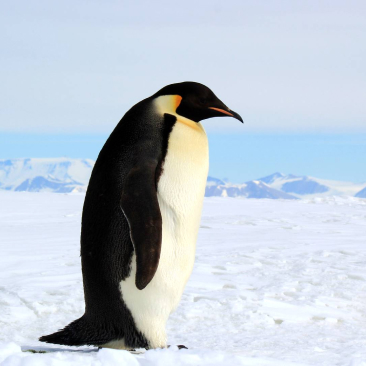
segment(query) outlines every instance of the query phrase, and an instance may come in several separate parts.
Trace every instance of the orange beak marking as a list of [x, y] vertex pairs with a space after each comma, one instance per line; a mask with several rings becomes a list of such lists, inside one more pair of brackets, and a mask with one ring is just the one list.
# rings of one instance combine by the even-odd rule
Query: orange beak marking
[[234, 115], [229, 112], [222, 109], [211, 107], [208, 108], [214, 110], [215, 110], [222, 113], [233, 117], [233, 116]]

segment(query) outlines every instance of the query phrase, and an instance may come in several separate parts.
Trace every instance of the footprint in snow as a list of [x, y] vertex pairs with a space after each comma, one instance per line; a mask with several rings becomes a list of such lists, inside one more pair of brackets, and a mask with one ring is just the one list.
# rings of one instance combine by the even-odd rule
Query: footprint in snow
[[226, 267], [218, 265], [217, 266], [213, 266], [214, 269], [217, 269], [225, 271], [227, 270]]

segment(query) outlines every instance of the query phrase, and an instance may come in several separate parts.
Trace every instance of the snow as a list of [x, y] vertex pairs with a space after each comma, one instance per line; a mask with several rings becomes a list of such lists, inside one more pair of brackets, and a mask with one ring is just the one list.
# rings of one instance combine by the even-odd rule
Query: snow
[[[39, 336], [55, 331], [82, 315], [84, 306], [79, 253], [80, 220], [84, 195], [0, 191], [0, 365], [11, 365], [141, 365], [145, 366], [164, 365], [277, 365], [329, 365], [366, 366], [366, 200], [353, 197], [321, 197], [295, 201], [287, 200], [225, 198], [217, 197], [206, 198], [198, 241], [195, 267], [177, 310], [170, 318], [167, 327], [169, 345], [185, 344], [189, 350], [178, 350], [175, 346], [162, 350], [151, 350], [141, 353], [105, 349], [98, 351], [92, 347], [75, 348], [44, 344], [37, 341]], [[23, 352], [30, 349], [47, 351], [46, 353]]]

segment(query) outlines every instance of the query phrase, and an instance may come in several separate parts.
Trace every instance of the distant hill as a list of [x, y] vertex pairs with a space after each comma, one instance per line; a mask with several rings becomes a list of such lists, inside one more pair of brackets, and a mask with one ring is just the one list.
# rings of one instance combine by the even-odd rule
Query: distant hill
[[358, 192], [355, 196], [355, 197], [362, 198], [366, 198], [366, 186], [365, 188]]
[[27, 159], [18, 159], [0, 160], [0, 189], [15, 191], [29, 191], [33, 192], [46, 191], [61, 193], [65, 193], [75, 191], [85, 191], [94, 164], [94, 160], [86, 159], [54, 158], [47, 159], [29, 158]]
[[[58, 193], [85, 192], [95, 161], [88, 159], [52, 158], [43, 159], [39, 158], [28, 158], [24, 159], [16, 159], [0, 160], [0, 190], [41, 192], [45, 191]], [[205, 195], [209, 197], [215, 196], [278, 199], [292, 199], [307, 198], [316, 196], [345, 195], [366, 198], [366, 184], [357, 184], [349, 182], [333, 181], [304, 176], [286, 175], [278, 172], [268, 176], [240, 184], [229, 183], [215, 177], [208, 177]]]
[[215, 178], [209, 177], [206, 186], [205, 196], [209, 197], [213, 196], [234, 197], [259, 198], [282, 199], [297, 199], [297, 197], [270, 187], [270, 186], [265, 183], [261, 181], [250, 181], [243, 184], [236, 184], [226, 183]]
[[316, 196], [354, 196], [362, 189], [366, 187], [366, 183], [358, 184], [350, 182], [340, 181], [328, 180], [305, 176], [296, 176], [291, 174], [287, 175], [277, 172], [273, 174], [259, 179], [259, 181], [263, 181], [273, 188], [290, 194], [300, 198], [308, 198]]

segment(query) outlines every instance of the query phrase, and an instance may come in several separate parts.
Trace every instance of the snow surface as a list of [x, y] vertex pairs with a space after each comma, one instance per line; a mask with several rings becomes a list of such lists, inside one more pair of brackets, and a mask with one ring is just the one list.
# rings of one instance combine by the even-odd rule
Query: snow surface
[[[141, 365], [145, 366], [164, 365], [261, 365], [329, 365], [366, 366], [366, 199], [332, 197], [293, 201], [219, 198], [206, 198], [198, 241], [195, 267], [177, 311], [170, 317], [167, 328], [169, 345], [185, 344], [190, 349], [178, 351], [176, 347], [163, 350], [151, 350], [140, 354], [104, 349], [98, 352], [92, 347], [75, 348], [44, 344], [37, 341], [38, 336], [55, 331], [83, 314], [84, 307], [79, 252], [80, 219], [84, 195], [0, 191], [0, 364], [8, 366], [32, 365]], [[29, 349], [44, 350], [45, 354], [22, 352]]]

